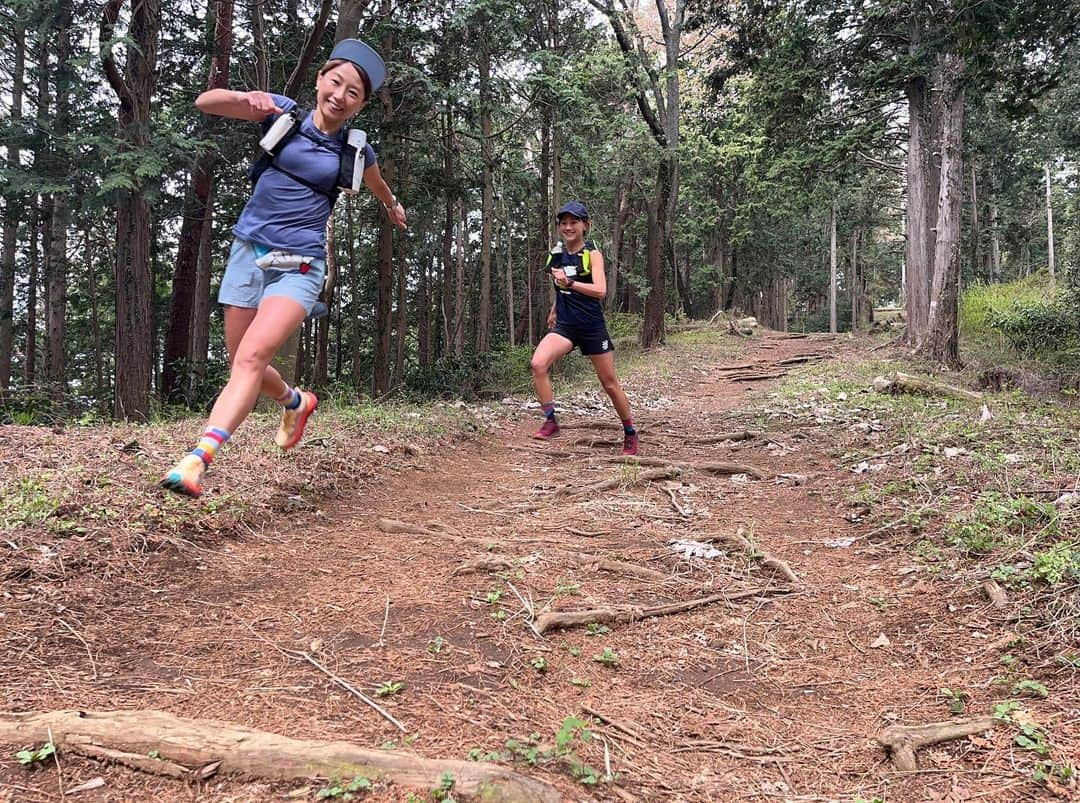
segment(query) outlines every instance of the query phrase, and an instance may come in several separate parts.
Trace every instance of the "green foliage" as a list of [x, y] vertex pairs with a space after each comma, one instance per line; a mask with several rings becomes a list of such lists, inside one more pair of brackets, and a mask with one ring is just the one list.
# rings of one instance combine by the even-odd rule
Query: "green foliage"
[[357, 792], [366, 792], [372, 790], [372, 782], [364, 776], [357, 775], [350, 782], [338, 781], [333, 781], [330, 785], [319, 790], [316, 794], [316, 799], [352, 800]]
[[56, 750], [55, 746], [51, 741], [43, 744], [40, 748], [15, 752], [15, 757], [21, 765], [28, 766], [41, 762], [55, 754]]
[[1031, 499], [1025, 496], [1010, 497], [995, 491], [986, 491], [979, 496], [970, 510], [954, 518], [945, 525], [944, 532], [949, 541], [973, 554], [986, 554], [1008, 541], [1010, 535], [1017, 532], [1028, 533], [1035, 529], [1044, 539], [1057, 535], [1058, 517], [1056, 509], [1050, 504]]
[[1039, 698], [1046, 698], [1049, 694], [1047, 687], [1040, 682], [1031, 680], [1023, 680], [1016, 683], [1013, 687], [1012, 694], [1017, 695], [1024, 695]]
[[608, 647], [605, 647], [602, 653], [596, 654], [593, 655], [593, 660], [606, 666], [615, 667], [619, 665], [619, 656], [615, 651]]
[[940, 690], [941, 695], [946, 698], [950, 713], [957, 714], [962, 714], [966, 707], [966, 702], [970, 696], [968, 693], [962, 690], [953, 690], [947, 687]]
[[400, 681], [385, 681], [378, 686], [375, 693], [379, 697], [385, 697], [394, 695], [401, 691], [404, 687], [404, 683]]

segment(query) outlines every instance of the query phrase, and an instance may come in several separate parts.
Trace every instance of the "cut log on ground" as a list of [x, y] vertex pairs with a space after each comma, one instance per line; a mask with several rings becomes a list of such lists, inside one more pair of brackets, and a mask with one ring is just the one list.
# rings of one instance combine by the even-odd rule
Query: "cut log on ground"
[[[428, 759], [395, 751], [370, 750], [345, 741], [301, 740], [212, 720], [184, 719], [162, 711], [107, 711], [101, 712], [55, 711], [37, 714], [0, 714], [0, 742], [16, 746], [51, 741], [60, 749], [114, 760], [148, 772], [156, 772], [156, 764], [185, 767], [193, 780], [218, 761], [220, 771], [265, 778], [349, 778], [360, 775], [373, 780], [383, 778], [408, 787], [437, 788], [444, 772], [455, 778], [454, 792], [486, 801], [557, 803], [563, 798], [555, 788], [492, 763]], [[127, 755], [136, 756], [140, 761], [125, 761]], [[163, 766], [161, 774], [173, 774]]]
[[914, 772], [917, 768], [915, 752], [923, 747], [967, 737], [992, 729], [1000, 721], [990, 716], [967, 720], [957, 720], [914, 726], [895, 725], [885, 729], [876, 739], [890, 755], [894, 765], [899, 771]]
[[764, 588], [729, 594], [718, 594], [689, 601], [645, 608], [638, 607], [602, 608], [573, 611], [549, 612], [541, 614], [535, 621], [536, 628], [541, 634], [551, 630], [585, 626], [594, 622], [604, 624], [630, 622], [645, 618], [675, 614], [720, 602], [732, 602], [755, 597], [764, 597], [773, 593], [783, 593], [785, 589], [767, 589]]
[[922, 377], [907, 374], [900, 372], [896, 372], [889, 377], [879, 376], [873, 380], [873, 388], [880, 393], [903, 393], [920, 394], [958, 399], [967, 401], [982, 402], [983, 398], [982, 394]]

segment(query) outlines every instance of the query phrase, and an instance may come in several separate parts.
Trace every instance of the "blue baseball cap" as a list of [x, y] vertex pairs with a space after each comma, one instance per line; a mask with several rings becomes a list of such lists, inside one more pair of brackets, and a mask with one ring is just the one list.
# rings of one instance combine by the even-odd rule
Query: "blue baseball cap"
[[558, 212], [556, 216], [557, 220], [561, 219], [563, 215], [569, 214], [581, 220], [589, 220], [589, 215], [585, 205], [577, 201], [570, 201], [563, 205]]
[[330, 56], [330, 60], [344, 59], [351, 62], [364, 70], [371, 82], [373, 92], [379, 89], [385, 80], [386, 70], [383, 60], [375, 50], [362, 41], [355, 39], [344, 39], [335, 46]]

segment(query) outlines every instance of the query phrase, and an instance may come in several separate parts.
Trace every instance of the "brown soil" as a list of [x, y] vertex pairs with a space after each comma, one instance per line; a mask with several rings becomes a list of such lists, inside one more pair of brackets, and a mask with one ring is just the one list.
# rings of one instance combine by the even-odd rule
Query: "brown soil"
[[[774, 380], [732, 381], [717, 367], [751, 362], [765, 374], [794, 357], [848, 358], [852, 347], [834, 340], [769, 338], [739, 345], [737, 356], [704, 347], [673, 349], [660, 357], [675, 376], [654, 378], [628, 382], [642, 427], [642, 456], [674, 463], [738, 461], [786, 478], [760, 480], [690, 471], [663, 483], [635, 484], [638, 469], [605, 461], [618, 453], [617, 430], [568, 427], [553, 443], [532, 442], [533, 413], [501, 420], [482, 438], [414, 449], [381, 463], [333, 464], [335, 494], [308, 511], [269, 506], [249, 537], [186, 534], [132, 560], [121, 553], [57, 577], [0, 572], [0, 709], [14, 711], [160, 709], [179, 716], [217, 719], [300, 738], [339, 739], [436, 758], [465, 759], [471, 750], [506, 753], [508, 740], [549, 751], [566, 717], [581, 717], [597, 738], [575, 747], [578, 760], [617, 780], [587, 787], [574, 779], [571, 760], [518, 761], [517, 770], [555, 786], [570, 800], [965, 800], [1018, 801], [1051, 796], [1009, 761], [1015, 732], [1007, 728], [919, 750], [917, 772], [898, 773], [874, 739], [886, 726], [948, 720], [941, 687], [969, 690], [968, 712], [984, 715], [1002, 695], [990, 686], [1011, 633], [1009, 616], [984, 599], [980, 577], [945, 581], [918, 569], [907, 549], [911, 537], [852, 519], [843, 491], [858, 479], [829, 455], [851, 435], [845, 428], [769, 423], [765, 436], [735, 443], [691, 445], [688, 439], [747, 427]], [[22, 768], [5, 748], [0, 755], [0, 801], [57, 801], [60, 790], [102, 775], [105, 787], [69, 798], [90, 801], [219, 801], [312, 800], [325, 783], [213, 777], [201, 788], [70, 755], [36, 769]], [[759, 596], [615, 625], [597, 635], [577, 628], [535, 635], [529, 621], [542, 612], [630, 605], [644, 607], [756, 589]], [[392, 680], [404, 685], [378, 701], [409, 730], [407, 736], [311, 666], [276, 648], [307, 652], [368, 695]], [[1078, 747], [1077, 704], [1060, 694], [1031, 704], [1054, 723], [1057, 743]], [[796, 587], [723, 540], [742, 526], [756, 546], [788, 564], [801, 581]], [[721, 556], [687, 559], [667, 546], [673, 538], [715, 542]], [[391, 535], [376, 527], [380, 517], [429, 526], [441, 534]], [[454, 575], [460, 565], [481, 557], [502, 557], [515, 568]], [[579, 496], [559, 491], [614, 477], [624, 480], [617, 489]], [[663, 581], [602, 568], [600, 558], [654, 569]], [[405, 800], [408, 790], [383, 782], [365, 800]], [[565, 422], [611, 421], [598, 409], [596, 418], [564, 416]], [[618, 657], [615, 666], [593, 660], [607, 648]], [[146, 488], [143, 501], [153, 508], [163, 496]], [[827, 544], [862, 537], [844, 548]]]

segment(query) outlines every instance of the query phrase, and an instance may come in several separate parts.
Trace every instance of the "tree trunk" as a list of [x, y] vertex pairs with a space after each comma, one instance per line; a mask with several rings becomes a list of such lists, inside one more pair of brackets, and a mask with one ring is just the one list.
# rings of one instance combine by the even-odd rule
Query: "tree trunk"
[[506, 303], [507, 327], [507, 334], [510, 348], [513, 348], [516, 344], [514, 304], [515, 298], [514, 290], [513, 259], [512, 253], [513, 245], [513, 231], [505, 205], [504, 200], [502, 206], [505, 258], [504, 284]]
[[[406, 267], [408, 262], [407, 240], [400, 236], [395, 243], [396, 259], [396, 297], [394, 359], [392, 386], [397, 387], [405, 383], [405, 367], [406, 345], [408, 337], [408, 308], [407, 275]], [[402, 184], [407, 182], [403, 179]]]
[[980, 228], [979, 203], [976, 166], [973, 161], [970, 168], [971, 214], [971, 231], [972, 243], [971, 262], [973, 274], [980, 269], [982, 262], [982, 249], [981, 245], [982, 235]]
[[[377, 398], [386, 395], [390, 389], [390, 380], [393, 319], [391, 314], [394, 289], [394, 258], [393, 225], [387, 214], [380, 214], [378, 245], [378, 276], [375, 329], [376, 335], [373, 359], [373, 393]], [[393, 99], [388, 82], [379, 91], [382, 113], [381, 129], [384, 137], [384, 151], [381, 168], [388, 185], [394, 186], [396, 174], [394, 139], [392, 132], [394, 113]], [[382, 43], [382, 58], [387, 61], [394, 46], [392, 34], [385, 34]], [[380, 12], [388, 16], [391, 10], [389, 0], [382, 0]]]
[[353, 388], [359, 393], [365, 386], [362, 375], [362, 348], [363, 334], [362, 327], [363, 315], [366, 305], [363, 299], [361, 276], [361, 267], [357, 262], [353, 204], [351, 196], [346, 196], [345, 200], [347, 245], [349, 264], [351, 306], [350, 311], [352, 347], [350, 369]]
[[835, 334], [838, 330], [837, 299], [838, 282], [837, 277], [837, 204], [835, 197], [830, 207], [829, 225], [830, 235], [829, 266], [830, 270], [829, 299], [830, 333]]
[[313, 383], [319, 387], [325, 387], [328, 379], [328, 350], [331, 313], [339, 275], [339, 269], [334, 232], [334, 216], [332, 213], [326, 223], [326, 262], [327, 266], [322, 298], [328, 309], [327, 314], [315, 320], [314, 325], [316, 343], [313, 376]]
[[644, 319], [642, 325], [640, 343], [644, 349], [663, 343], [665, 335], [664, 329], [666, 306], [664, 262], [663, 258], [664, 238], [664, 229], [659, 218], [666, 208], [670, 189], [670, 163], [665, 154], [662, 153], [658, 170], [656, 188], [648, 203], [647, 215], [648, 221], [648, 238], [647, 242], [646, 277], [649, 289], [645, 304]]
[[629, 200], [631, 184], [629, 179], [621, 177], [617, 184], [615, 204], [616, 208], [616, 214], [612, 231], [612, 241], [611, 258], [606, 261], [607, 269], [607, 280], [608, 292], [604, 302], [607, 310], [616, 310], [619, 288], [619, 275], [623, 269], [623, 244], [624, 232], [630, 213], [630, 205]]
[[[456, 200], [454, 191], [445, 193], [444, 204], [444, 214], [441, 250], [441, 285], [440, 301], [442, 329], [442, 348], [440, 353], [443, 357], [454, 352], [456, 325], [456, 298], [454, 294], [454, 240]], [[456, 174], [454, 126], [453, 108], [448, 100], [442, 118], [443, 164], [444, 174], [449, 177]]]
[[[189, 368], [194, 359], [190, 348], [192, 344], [193, 310], [196, 304], [197, 271], [202, 235], [209, 216], [209, 200], [214, 180], [217, 153], [212, 147], [196, 155], [182, 215], [183, 219], [173, 276], [169, 316], [163, 354], [161, 396], [164, 401], [175, 401], [184, 390], [184, 383], [178, 369]], [[233, 0], [217, 0], [213, 7], [213, 53], [210, 64], [207, 89], [227, 88], [229, 81], [232, 35]], [[202, 137], [207, 137], [212, 127], [203, 114], [198, 121]]]
[[212, 189], [207, 199], [207, 211], [201, 233], [195, 279], [194, 306], [192, 311], [191, 342], [189, 349], [191, 368], [187, 390], [189, 399], [196, 399], [196, 391], [206, 379], [210, 329], [212, 260], [213, 230], [213, 199], [214, 193]]
[[85, 264], [87, 268], [87, 294], [90, 304], [90, 328], [91, 340], [94, 356], [95, 382], [95, 393], [100, 396], [104, 396], [106, 390], [104, 376], [103, 353], [99, 309], [96, 263], [96, 255], [92, 245], [90, 230], [88, 225], [83, 234], [84, 246], [83, 251]]
[[491, 243], [493, 226], [492, 222], [494, 206], [493, 177], [493, 154], [490, 88], [491, 54], [485, 38], [480, 45], [479, 62], [479, 90], [482, 175], [482, 195], [480, 251], [480, 293], [476, 329], [475, 349], [478, 354], [488, 353], [490, 346], [490, 331], [492, 314], [491, 273]]
[[[14, 338], [13, 318], [14, 284], [19, 226], [24, 214], [25, 197], [21, 194], [8, 190], [5, 194], [4, 222], [0, 252], [0, 394], [10, 387]], [[9, 124], [13, 132], [17, 132], [18, 141], [22, 139], [21, 129], [23, 116], [22, 103], [24, 88], [25, 58], [25, 29], [21, 19], [16, 22], [13, 34], [14, 47]], [[14, 165], [21, 164], [22, 148], [13, 143], [8, 146], [8, 161]]]
[[37, 321], [37, 304], [38, 282], [40, 271], [40, 246], [43, 205], [33, 204], [30, 209], [30, 217], [29, 266], [27, 284], [25, 351], [23, 369], [23, 381], [26, 386], [34, 385], [36, 379]]
[[996, 199], [992, 197], [990, 207], [990, 250], [988, 256], [990, 281], [997, 284], [1001, 278], [1001, 256], [999, 224], [999, 211]]
[[941, 101], [943, 105], [942, 134], [940, 145], [941, 161], [937, 210], [937, 228], [934, 252], [934, 268], [927, 336], [918, 347], [918, 353], [932, 361], [952, 369], [959, 368], [957, 317], [958, 292], [960, 261], [960, 224], [962, 193], [962, 160], [964, 107], [963, 60], [951, 53], [941, 57]]
[[456, 199], [456, 227], [455, 244], [456, 252], [454, 281], [453, 352], [455, 357], [460, 358], [464, 355], [464, 329], [465, 307], [464, 272], [466, 257], [467, 239], [466, 234], [467, 218], [464, 200], [460, 195]]
[[[906, 326], [906, 342], [912, 346], [916, 345], [926, 332], [929, 314], [929, 293], [931, 269], [927, 245], [930, 232], [927, 227], [929, 198], [929, 182], [926, 122], [927, 87], [925, 78], [917, 77], [908, 81], [906, 89], [909, 121], [907, 165], [906, 234], [904, 275]], [[914, 39], [912, 48], [918, 44], [914, 22], [912, 28]]]
[[1051, 279], [1055, 279], [1055, 261], [1054, 238], [1052, 197], [1051, 174], [1050, 166], [1049, 162], [1044, 167], [1045, 175], [1046, 212], [1047, 226], [1047, 238], [1048, 268]]

